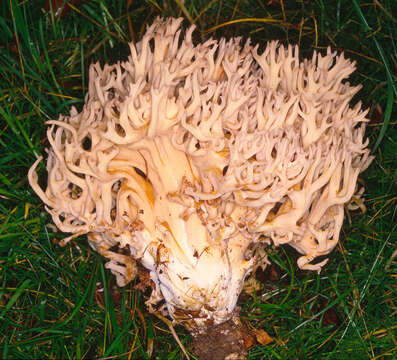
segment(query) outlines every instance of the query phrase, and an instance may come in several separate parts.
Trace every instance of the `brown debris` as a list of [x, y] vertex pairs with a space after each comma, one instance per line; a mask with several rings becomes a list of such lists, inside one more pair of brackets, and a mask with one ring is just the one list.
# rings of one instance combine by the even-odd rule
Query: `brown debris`
[[252, 335], [245, 325], [236, 317], [233, 318], [223, 323], [213, 326], [201, 331], [197, 334], [193, 334], [192, 348], [194, 352], [200, 360], [223, 360], [227, 358], [235, 360], [242, 360], [246, 359], [246, 349], [254, 344], [254, 339]]
[[371, 116], [370, 121], [369, 123], [372, 124], [372, 125], [381, 123], [383, 118], [383, 110], [379, 103], [377, 103], [373, 105], [374, 109]]
[[[323, 316], [322, 319], [321, 324], [323, 327], [334, 326], [338, 326], [340, 323], [339, 316], [338, 318], [337, 312], [335, 309], [335, 307], [331, 307], [325, 311]], [[321, 299], [316, 310], [319, 312], [323, 311], [328, 305], [328, 301], [327, 299], [323, 299], [322, 301]]]
[[263, 270], [260, 268], [256, 269], [255, 276], [258, 281], [264, 284], [269, 281], [272, 282], [278, 282], [280, 278], [280, 275], [276, 265], [272, 262], [271, 264], [267, 266], [265, 270]]
[[261, 329], [255, 329], [254, 332], [257, 342], [262, 345], [265, 346], [274, 341], [274, 339], [270, 336], [268, 334], [265, 330]]
[[150, 276], [150, 272], [140, 265], [138, 265], [138, 275], [139, 281], [133, 288], [140, 291], [144, 292], [149, 288], [153, 290], [154, 288], [155, 290], [155, 285], [153, 281], [151, 280]]

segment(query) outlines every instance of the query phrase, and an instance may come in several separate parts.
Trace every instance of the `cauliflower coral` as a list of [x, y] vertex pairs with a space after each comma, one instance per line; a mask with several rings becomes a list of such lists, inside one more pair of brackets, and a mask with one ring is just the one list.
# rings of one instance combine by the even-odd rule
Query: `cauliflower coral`
[[155, 286], [148, 304], [151, 308], [161, 300], [166, 300], [160, 310], [193, 331], [224, 322], [231, 318], [245, 278], [254, 267], [267, 260], [261, 255], [266, 244], [289, 244], [303, 255], [297, 260], [300, 268], [320, 271], [326, 260], [314, 264], [315, 257], [328, 254], [338, 242], [344, 215], [344, 207], [357, 191], [357, 177], [372, 161], [364, 136], [367, 111], [362, 111], [360, 102], [352, 107], [349, 103], [362, 86], [351, 86], [346, 80], [355, 69], [355, 64], [329, 49], [325, 55], [315, 52], [311, 59], [300, 60], [298, 47], [269, 41], [262, 53], [248, 41], [242, 46], [240, 38], [209, 40], [196, 45], [192, 41], [193, 25], [182, 36], [181, 19], [157, 19], [147, 30], [140, 42], [129, 45], [131, 53], [127, 61], [101, 66], [97, 63], [90, 66], [89, 87], [82, 112], [72, 108], [70, 114], [48, 122], [48, 183], [45, 192], [38, 186], [36, 168], [41, 158], [29, 170], [29, 183], [43, 201], [58, 228], [72, 235], [63, 240], [63, 245], [76, 236], [87, 234], [91, 246], [110, 261], [105, 265], [116, 276], [118, 285], [124, 286], [137, 276], [137, 261], [147, 269]]

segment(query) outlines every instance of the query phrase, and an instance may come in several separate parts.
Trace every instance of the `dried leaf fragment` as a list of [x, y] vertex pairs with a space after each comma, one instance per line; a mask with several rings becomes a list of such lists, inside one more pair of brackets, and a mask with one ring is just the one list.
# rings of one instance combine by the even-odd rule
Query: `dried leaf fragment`
[[257, 342], [262, 345], [265, 346], [274, 341], [274, 340], [265, 330], [261, 329], [254, 329], [254, 332]]

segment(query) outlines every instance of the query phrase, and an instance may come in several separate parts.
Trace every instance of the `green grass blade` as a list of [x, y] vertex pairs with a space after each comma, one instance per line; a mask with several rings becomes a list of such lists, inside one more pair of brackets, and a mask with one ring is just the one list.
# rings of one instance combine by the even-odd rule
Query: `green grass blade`
[[18, 299], [22, 294], [25, 289], [31, 284], [31, 280], [30, 279], [26, 279], [21, 285], [22, 286], [19, 286], [14, 294], [1, 311], [0, 314], [0, 319], [3, 319], [6, 314], [12, 307], [17, 301]]

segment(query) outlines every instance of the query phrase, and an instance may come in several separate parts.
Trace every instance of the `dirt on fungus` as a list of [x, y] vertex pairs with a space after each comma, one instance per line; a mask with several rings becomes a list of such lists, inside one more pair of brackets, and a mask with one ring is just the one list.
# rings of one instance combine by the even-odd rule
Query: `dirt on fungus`
[[191, 347], [194, 354], [201, 360], [246, 360], [246, 351], [255, 341], [253, 336], [244, 324], [242, 324], [238, 317], [233, 317], [233, 318], [225, 322], [208, 328], [198, 333], [193, 334]]

